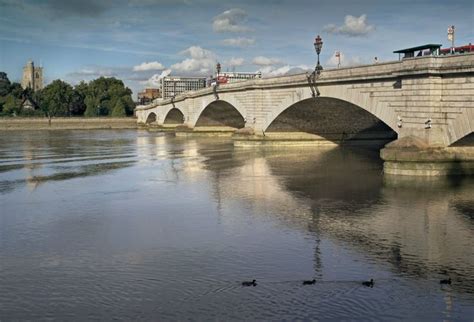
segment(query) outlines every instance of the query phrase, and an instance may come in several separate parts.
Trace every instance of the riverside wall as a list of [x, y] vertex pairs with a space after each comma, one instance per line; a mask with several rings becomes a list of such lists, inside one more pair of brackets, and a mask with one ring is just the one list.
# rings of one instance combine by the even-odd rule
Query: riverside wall
[[136, 118], [132, 117], [116, 118], [110, 118], [106, 117], [100, 118], [70, 117], [64, 117], [52, 118], [50, 123], [47, 118], [24, 118], [17, 117], [13, 118], [0, 118], [0, 130], [69, 130], [92, 129], [133, 129], [137, 128], [137, 123]]

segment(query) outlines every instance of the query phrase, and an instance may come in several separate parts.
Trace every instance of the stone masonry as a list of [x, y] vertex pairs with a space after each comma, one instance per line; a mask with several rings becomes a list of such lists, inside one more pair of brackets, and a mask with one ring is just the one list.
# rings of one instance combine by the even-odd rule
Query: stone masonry
[[313, 101], [315, 105], [328, 99], [358, 107], [366, 111], [384, 123], [396, 133], [399, 139], [406, 137], [418, 137], [431, 147], [444, 147], [449, 146], [474, 131], [474, 54], [422, 57], [356, 67], [324, 70], [316, 84], [322, 96], [313, 99], [305, 74], [253, 80], [220, 86], [216, 97], [211, 87], [183, 94], [174, 99], [137, 107], [136, 112], [139, 123], [146, 123], [153, 119], [159, 125], [163, 125], [170, 111], [177, 108], [182, 114], [183, 123], [190, 128], [194, 128], [207, 108], [221, 101], [233, 107], [243, 117], [245, 127], [251, 128], [257, 133], [268, 131], [279, 115], [298, 102]]

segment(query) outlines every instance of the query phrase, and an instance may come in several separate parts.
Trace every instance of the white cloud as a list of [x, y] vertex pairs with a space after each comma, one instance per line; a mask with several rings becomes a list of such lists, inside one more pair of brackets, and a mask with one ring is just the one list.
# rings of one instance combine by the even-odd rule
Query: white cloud
[[214, 70], [217, 60], [217, 56], [212, 52], [208, 50], [202, 48], [198, 46], [192, 46], [184, 50], [180, 54], [190, 57], [182, 61], [171, 66], [171, 69], [176, 71], [192, 73], [206, 74]]
[[167, 76], [170, 75], [171, 71], [171, 69], [167, 69], [163, 71], [162, 70], [161, 74], [155, 74], [145, 81], [141, 81], [140, 84], [150, 87], [159, 87], [160, 83], [160, 81], [162, 78]]
[[[342, 52], [340, 52], [340, 56], [341, 67], [347, 67], [359, 65], [363, 64], [363, 63], [362, 59], [358, 56], [349, 57], [347, 56]], [[338, 59], [334, 53], [331, 57], [327, 60], [325, 65], [328, 67], [337, 67], [338, 63]]]
[[272, 65], [279, 64], [282, 62], [278, 59], [274, 58], [270, 58], [262, 56], [258, 56], [254, 58], [252, 62], [254, 65], [263, 66], [267, 66]]
[[239, 38], [231, 38], [222, 40], [222, 44], [233, 47], [247, 47], [255, 44], [255, 39], [253, 38], [237, 37]]
[[82, 80], [89, 80], [100, 77], [120, 77], [123, 73], [127, 73], [131, 70], [126, 68], [120, 67], [110, 67], [93, 65], [91, 66], [86, 66], [76, 71], [66, 74], [65, 78], [75, 84]]
[[220, 33], [227, 32], [247, 32], [252, 30], [246, 26], [241, 24], [246, 21], [247, 14], [243, 9], [234, 8], [229, 10], [225, 11], [214, 18], [213, 23], [213, 30]]
[[230, 67], [241, 66], [245, 63], [245, 60], [242, 58], [231, 58], [231, 59], [227, 61], [227, 65], [232, 66]]
[[139, 65], [133, 67], [133, 71], [141, 71], [156, 70], [160, 70], [164, 69], [164, 66], [160, 63], [157, 61], [153, 61], [155, 62], [145, 62]]
[[278, 67], [270, 66], [266, 66], [262, 68], [259, 70], [262, 74], [263, 77], [272, 77], [302, 73], [312, 70], [310, 69], [312, 68], [306, 65], [283, 65], [285, 66]]
[[326, 25], [323, 30], [329, 33], [345, 35], [351, 37], [357, 37], [364, 36], [375, 30], [375, 25], [367, 25], [367, 16], [364, 14], [359, 17], [355, 17], [351, 15], [347, 15], [345, 18], [344, 25], [340, 26], [339, 27], [333, 24]]

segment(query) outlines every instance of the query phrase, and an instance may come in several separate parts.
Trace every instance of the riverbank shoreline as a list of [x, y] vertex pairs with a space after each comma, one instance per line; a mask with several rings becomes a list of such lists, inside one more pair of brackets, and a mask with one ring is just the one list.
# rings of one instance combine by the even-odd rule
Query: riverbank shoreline
[[115, 118], [103, 117], [92, 118], [80, 117], [64, 117], [52, 118], [50, 124], [47, 118], [23, 118], [17, 117], [15, 118], [0, 118], [0, 131], [17, 130], [70, 130], [93, 129], [134, 129], [138, 128], [137, 121], [134, 117]]

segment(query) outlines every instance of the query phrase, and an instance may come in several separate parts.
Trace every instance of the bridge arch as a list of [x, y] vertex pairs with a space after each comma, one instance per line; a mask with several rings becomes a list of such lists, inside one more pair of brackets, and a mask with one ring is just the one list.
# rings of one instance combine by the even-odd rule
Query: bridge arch
[[220, 99], [204, 103], [203, 106], [196, 115], [197, 115], [194, 127], [207, 126], [223, 126], [235, 128], [243, 128], [245, 125], [245, 112], [241, 110], [238, 106], [231, 103], [226, 100]]
[[[363, 140], [389, 141], [397, 138], [397, 134], [395, 130], [378, 117], [368, 110], [348, 101], [332, 97], [325, 96], [316, 98], [304, 98], [284, 107], [280, 105], [280, 113], [276, 115], [266, 127], [264, 132], [303, 132], [322, 137], [330, 141], [339, 142], [352, 139]], [[301, 98], [303, 95], [297, 95]]]
[[148, 124], [154, 123], [157, 122], [157, 114], [153, 112], [151, 112], [147, 115], [145, 123]]
[[462, 145], [464, 141], [474, 142], [474, 110], [464, 108], [459, 116], [449, 125], [448, 130], [448, 140], [447, 145]]
[[328, 86], [320, 87], [321, 96], [314, 98], [311, 96], [311, 92], [308, 87], [297, 89], [291, 95], [287, 95], [278, 105], [273, 108], [271, 113], [266, 118], [263, 125], [263, 130], [267, 130], [271, 123], [283, 112], [296, 103], [309, 99], [314, 100], [315, 104], [324, 99], [336, 99], [342, 102], [346, 102], [366, 111], [374, 116], [390, 127], [393, 131], [398, 133], [399, 129], [397, 126], [397, 116], [392, 108], [388, 107], [388, 103], [379, 101], [368, 92], [364, 92], [360, 89], [349, 86], [337, 85], [333, 86]]
[[183, 112], [179, 109], [175, 107], [173, 107], [167, 112], [164, 118], [164, 124], [183, 124], [185, 120], [185, 117]]

